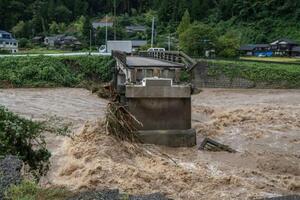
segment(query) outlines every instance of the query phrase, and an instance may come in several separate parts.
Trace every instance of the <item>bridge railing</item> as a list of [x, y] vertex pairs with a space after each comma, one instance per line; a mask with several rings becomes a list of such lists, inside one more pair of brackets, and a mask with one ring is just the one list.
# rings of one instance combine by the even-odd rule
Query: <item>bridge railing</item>
[[126, 61], [127, 61], [126, 57], [126, 53], [121, 51], [112, 51], [112, 55], [115, 59], [116, 58], [120, 60], [122, 64], [126, 65]]
[[139, 51], [139, 56], [146, 57], [150, 57], [156, 59], [163, 60], [171, 62], [180, 63], [184, 64], [187, 68], [191, 68], [197, 64], [197, 61], [196, 61], [181, 51], [154, 51], [150, 52], [146, 51], [141, 51], [140, 53]]

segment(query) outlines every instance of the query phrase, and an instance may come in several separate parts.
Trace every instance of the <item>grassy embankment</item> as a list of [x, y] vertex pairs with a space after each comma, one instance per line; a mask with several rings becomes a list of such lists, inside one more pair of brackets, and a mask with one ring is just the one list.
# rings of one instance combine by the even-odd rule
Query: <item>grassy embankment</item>
[[300, 58], [296, 58], [282, 57], [240, 57], [240, 60], [255, 61], [271, 62], [292, 63], [300, 63]]
[[211, 66], [208, 72], [208, 75], [213, 76], [217, 76], [223, 74], [232, 79], [238, 77], [247, 79], [252, 81], [255, 83], [262, 83], [267, 86], [274, 88], [300, 88], [300, 65], [296, 64], [281, 64], [269, 63], [251, 62], [235, 61], [213, 60], [208, 61]]
[[60, 57], [55, 57], [40, 56], [36, 57], [12, 57], [0, 58], [0, 88], [38, 87], [84, 87], [109, 81], [111, 80], [111, 69], [114, 61], [110, 57], [90, 56]]

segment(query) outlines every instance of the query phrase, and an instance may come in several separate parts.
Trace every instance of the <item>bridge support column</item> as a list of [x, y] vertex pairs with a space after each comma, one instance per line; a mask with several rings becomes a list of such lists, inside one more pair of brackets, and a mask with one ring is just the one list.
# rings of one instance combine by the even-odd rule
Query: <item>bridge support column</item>
[[126, 85], [126, 98], [128, 109], [143, 125], [139, 127], [138, 135], [141, 142], [174, 147], [190, 147], [196, 145], [196, 134], [195, 130], [191, 129], [191, 90], [189, 86], [179, 85], [171, 86], [171, 80], [153, 79], [146, 79], [146, 86], [140, 85]]

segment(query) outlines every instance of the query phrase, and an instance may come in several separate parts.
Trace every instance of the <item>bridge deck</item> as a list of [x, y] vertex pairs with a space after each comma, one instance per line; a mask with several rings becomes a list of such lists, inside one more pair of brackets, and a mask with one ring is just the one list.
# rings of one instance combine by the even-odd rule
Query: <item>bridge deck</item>
[[136, 56], [128, 56], [127, 55], [126, 60], [127, 58], [126, 63], [129, 67], [168, 67], [181, 68], [185, 66], [182, 64], [169, 62], [167, 61], [159, 60], [151, 58], [142, 57]]

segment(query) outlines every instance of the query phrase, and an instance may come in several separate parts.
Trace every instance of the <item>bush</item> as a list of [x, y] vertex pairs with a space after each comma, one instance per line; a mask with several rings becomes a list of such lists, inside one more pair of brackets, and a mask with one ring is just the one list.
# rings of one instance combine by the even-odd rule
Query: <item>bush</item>
[[8, 190], [6, 194], [6, 198], [10, 200], [44, 200], [48, 199], [57, 200], [64, 200], [70, 197], [72, 193], [63, 188], [49, 188], [43, 189], [45, 188], [40, 188], [36, 183], [27, 181], [23, 181], [20, 185], [10, 187]]
[[0, 59], [0, 88], [5, 88], [8, 84], [12, 87], [76, 87], [85, 82], [91, 81], [100, 83], [110, 81], [111, 79], [111, 72], [113, 61], [110, 57], [84, 56], [74, 57], [55, 57], [39, 56], [37, 57], [8, 57]]
[[0, 54], [11, 54], [11, 51], [2, 49], [0, 49]]
[[19, 47], [22, 48], [31, 48], [32, 46], [31, 41], [26, 38], [23, 38], [19, 39]]
[[50, 154], [46, 148], [46, 144], [42, 135], [42, 133], [45, 129], [45, 125], [40, 122], [34, 122], [30, 120], [20, 117], [10, 112], [2, 106], [0, 106], [0, 156], [10, 155], [14, 155], [20, 157], [24, 162], [30, 166], [32, 170], [37, 170], [40, 176], [45, 172], [48, 166], [48, 161], [50, 157]]

